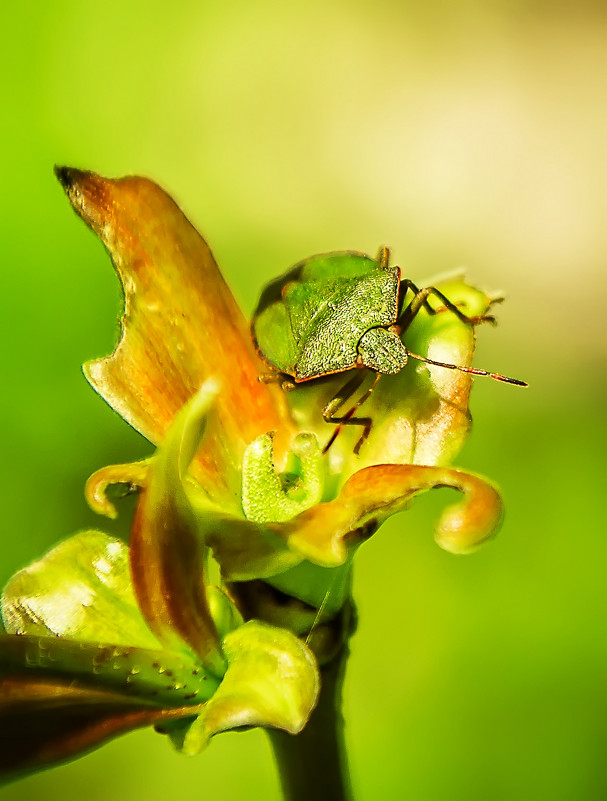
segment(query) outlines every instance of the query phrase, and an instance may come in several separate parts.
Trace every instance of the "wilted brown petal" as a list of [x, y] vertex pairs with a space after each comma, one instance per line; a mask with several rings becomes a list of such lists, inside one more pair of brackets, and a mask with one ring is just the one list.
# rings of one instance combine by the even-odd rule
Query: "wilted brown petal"
[[221, 677], [225, 671], [218, 635], [209, 608], [205, 588], [205, 544], [198, 536], [196, 523], [182, 479], [198, 448], [208, 410], [217, 397], [218, 385], [209, 379], [199, 391], [179, 413], [149, 468], [146, 486], [139, 501], [131, 532], [130, 557], [133, 585], [141, 611], [149, 626], [166, 648], [177, 650], [187, 647], [197, 655], [205, 666]]
[[217, 267], [209, 248], [175, 203], [160, 187], [145, 178], [106, 179], [92, 173], [66, 168], [55, 170], [75, 210], [100, 238], [108, 250], [123, 286], [125, 303], [122, 337], [113, 355], [86, 364], [85, 373], [95, 389], [126, 420], [156, 445], [161, 442], [175, 414], [210, 375], [222, 379], [223, 387], [208, 424], [205, 446], [192, 469], [195, 477], [219, 503], [239, 506], [240, 459], [246, 446], [262, 432], [284, 428], [286, 416], [284, 400], [277, 388], [257, 382], [262, 370], [250, 341], [248, 326]]
[[118, 693], [95, 689], [70, 686], [61, 680], [32, 680], [21, 676], [1, 675], [0, 680], [0, 727], [3, 734], [0, 752], [0, 781], [15, 778], [24, 773], [69, 760], [103, 744], [112, 738], [137, 728], [192, 714], [191, 708], [180, 710], [166, 710], [137, 699], [129, 699]]

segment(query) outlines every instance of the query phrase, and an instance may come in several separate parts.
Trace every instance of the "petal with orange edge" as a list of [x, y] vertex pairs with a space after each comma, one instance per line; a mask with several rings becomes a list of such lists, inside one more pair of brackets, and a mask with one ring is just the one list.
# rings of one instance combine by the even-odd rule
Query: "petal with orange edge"
[[[471, 552], [496, 533], [502, 523], [503, 505], [497, 489], [484, 478], [462, 470], [422, 465], [376, 465], [359, 471], [348, 480], [335, 500], [314, 506], [286, 522], [257, 524], [247, 521], [225, 520], [223, 526], [209, 518], [198, 523], [207, 527], [207, 540], [221, 566], [224, 577], [229, 580], [240, 581], [257, 577], [268, 578], [306, 560], [324, 567], [335, 567], [343, 564], [351, 557], [358, 546], [376, 531], [389, 516], [408, 507], [417, 494], [435, 488], [450, 487], [463, 494], [463, 501], [444, 510], [434, 537], [440, 547], [453, 553], [463, 554]], [[266, 553], [265, 572], [263, 559], [264, 549]]]
[[159, 444], [175, 414], [210, 375], [223, 378], [223, 390], [209, 423], [205, 450], [193, 467], [194, 476], [222, 503], [237, 506], [240, 459], [247, 444], [264, 432], [283, 427], [287, 410], [279, 390], [256, 380], [262, 371], [251, 343], [247, 324], [219, 271], [209, 247], [174, 202], [157, 184], [138, 176], [110, 180], [89, 172], [59, 166], [55, 171], [75, 211], [100, 238], [110, 254], [124, 290], [125, 305], [122, 320], [122, 337], [112, 355], [86, 364], [85, 374], [98, 393], [127, 421], [151, 441]]
[[403, 465], [376, 465], [359, 471], [347, 481], [336, 500], [311, 508], [287, 523], [267, 525], [288, 543], [289, 547], [312, 562], [324, 566], [337, 566], [344, 563], [358, 546], [366, 539], [391, 515], [407, 508], [416, 494], [435, 488], [449, 487], [461, 492], [464, 496], [461, 502], [446, 509], [443, 513], [436, 531], [435, 538], [440, 547], [453, 553], [462, 554], [472, 552], [487, 539], [496, 533], [502, 523], [503, 509], [501, 498], [495, 487], [484, 478], [462, 470], [429, 466]]
[[[498, 491], [485, 479], [462, 470], [426, 465], [375, 465], [359, 471], [348, 480], [334, 500], [317, 504], [282, 522], [268, 521], [264, 509], [276, 506], [277, 485], [270, 448], [259, 448], [259, 439], [250, 445], [261, 463], [243, 477], [255, 485], [243, 489], [243, 496], [268, 494], [268, 503], [258, 502], [250, 506], [249, 513], [261, 511], [261, 518], [245, 519], [228, 514], [213, 506], [186, 476], [188, 462], [196, 452], [202, 434], [205, 414], [210, 400], [203, 386], [199, 395], [186, 405], [171, 428], [166, 441], [154, 459], [148, 477], [148, 494], [142, 497], [133, 534], [131, 555], [135, 587], [144, 615], [155, 632], [160, 634], [152, 620], [162, 621], [162, 627], [177, 618], [167, 608], [168, 598], [183, 599], [190, 582], [182, 580], [186, 574], [195, 580], [191, 558], [182, 559], [178, 553], [180, 536], [195, 551], [194, 530], [200, 538], [199, 548], [210, 547], [221, 568], [224, 580], [239, 581], [271, 577], [289, 570], [305, 560], [324, 567], [334, 567], [344, 564], [363, 541], [370, 536], [387, 517], [406, 508], [418, 493], [434, 488], [451, 487], [464, 494], [463, 502], [443, 512], [436, 538], [440, 546], [455, 553], [468, 553], [497, 531], [502, 519], [502, 503]], [[184, 638], [193, 646], [193, 638], [189, 635]], [[198, 622], [190, 631], [201, 629]]]

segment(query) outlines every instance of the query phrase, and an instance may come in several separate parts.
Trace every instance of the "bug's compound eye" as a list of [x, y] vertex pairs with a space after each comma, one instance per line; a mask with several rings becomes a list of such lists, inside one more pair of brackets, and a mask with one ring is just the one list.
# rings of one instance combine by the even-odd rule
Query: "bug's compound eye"
[[391, 375], [400, 372], [407, 363], [408, 355], [405, 347], [397, 334], [387, 329], [379, 327], [368, 330], [360, 339], [357, 350], [365, 366], [379, 373]]
[[284, 284], [281, 291], [281, 297], [283, 300], [288, 299], [290, 294], [297, 290], [297, 281], [291, 280]]

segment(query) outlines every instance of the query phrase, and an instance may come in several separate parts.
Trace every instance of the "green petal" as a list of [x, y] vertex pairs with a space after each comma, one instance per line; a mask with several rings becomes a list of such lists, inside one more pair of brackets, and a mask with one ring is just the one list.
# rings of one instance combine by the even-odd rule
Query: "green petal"
[[207, 599], [209, 607], [217, 632], [219, 638], [222, 639], [228, 634], [243, 624], [244, 620], [234, 601], [231, 599], [226, 590], [213, 585], [207, 587]]
[[305, 644], [288, 631], [255, 621], [251, 621], [225, 637], [222, 647], [228, 661], [228, 669], [219, 688], [178, 744], [184, 753], [195, 754], [202, 750], [214, 734], [235, 728], [257, 726], [277, 728], [295, 734], [304, 727], [316, 703], [319, 690], [319, 672], [314, 657]]
[[269, 433], [259, 437], [247, 448], [243, 461], [243, 508], [247, 519], [257, 522], [280, 522], [291, 518], [320, 502], [322, 496], [324, 480], [324, 465], [321, 451], [315, 436], [310, 434], [301, 434], [293, 440], [288, 472], [280, 474], [276, 471], [273, 458], [273, 434]]
[[92, 530], [77, 534], [59, 544], [42, 558], [15, 574], [7, 584], [2, 597], [2, 615], [7, 633], [49, 635], [91, 642], [111, 642], [115, 644], [159, 649], [160, 644], [147, 625], [138, 607], [131, 582], [128, 549], [124, 543], [101, 532]]

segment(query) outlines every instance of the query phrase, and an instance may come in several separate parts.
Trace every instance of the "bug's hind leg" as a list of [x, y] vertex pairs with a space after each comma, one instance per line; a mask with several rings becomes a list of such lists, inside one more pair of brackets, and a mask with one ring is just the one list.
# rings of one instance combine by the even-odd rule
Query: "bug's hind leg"
[[[435, 287], [427, 287], [420, 289], [409, 279], [404, 279], [401, 283], [405, 290], [410, 290], [414, 293], [414, 297], [410, 304], [405, 308], [396, 323], [401, 332], [405, 332], [422, 307], [432, 316], [445, 311], [449, 311], [456, 315], [460, 321], [468, 325], [475, 325], [482, 322], [496, 323], [495, 318], [491, 315], [481, 315], [471, 317], [463, 313], [459, 307], [451, 301], [439, 290]], [[438, 309], [433, 308], [428, 301], [430, 294], [439, 299], [443, 305]]]
[[363, 430], [354, 448], [354, 453], [358, 454], [364, 442], [368, 437], [372, 427], [372, 419], [368, 417], [354, 417], [355, 412], [367, 400], [374, 390], [382, 374], [377, 373], [370, 387], [362, 394], [351, 408], [343, 416], [336, 416], [336, 412], [351, 398], [360, 387], [364, 380], [367, 371], [360, 370], [340, 389], [323, 410], [323, 418], [326, 422], [338, 424], [323, 450], [323, 454], [327, 453], [344, 425], [356, 425], [363, 426]]

